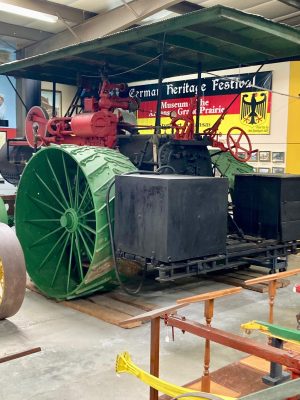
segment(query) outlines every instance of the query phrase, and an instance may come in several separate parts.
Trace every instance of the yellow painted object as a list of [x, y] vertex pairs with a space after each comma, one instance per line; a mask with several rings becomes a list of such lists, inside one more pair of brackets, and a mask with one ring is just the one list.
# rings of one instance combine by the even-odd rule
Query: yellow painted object
[[299, 97], [300, 75], [300, 61], [294, 61], [290, 63], [290, 85], [289, 94], [294, 98], [289, 98], [288, 103], [288, 117], [287, 140], [287, 146], [286, 169], [286, 173], [300, 174], [300, 165], [299, 160], [300, 146], [299, 125], [299, 112], [300, 100], [295, 97]]
[[[132, 361], [130, 356], [128, 352], [125, 352], [118, 355], [116, 361], [116, 373], [127, 373], [131, 374], [135, 376], [142, 381], [153, 388], [173, 398], [182, 395], [190, 393], [188, 397], [181, 397], [181, 400], [193, 400], [191, 399], [204, 400], [211, 399], [213, 396], [208, 393], [201, 393], [198, 391], [191, 389], [175, 385], [158, 378], [146, 372], [140, 368], [135, 365]], [[214, 399], [227, 400], [234, 400], [235, 398], [226, 396], [218, 395], [213, 395]], [[198, 394], [194, 398], [190, 395], [192, 393]], [[199, 398], [199, 394], [201, 395]]]
[[281, 340], [299, 345], [300, 341], [300, 334], [299, 330], [294, 330], [285, 328], [275, 325], [264, 322], [254, 320], [240, 325], [243, 330], [250, 335], [251, 331], [255, 330], [268, 336], [270, 336]]

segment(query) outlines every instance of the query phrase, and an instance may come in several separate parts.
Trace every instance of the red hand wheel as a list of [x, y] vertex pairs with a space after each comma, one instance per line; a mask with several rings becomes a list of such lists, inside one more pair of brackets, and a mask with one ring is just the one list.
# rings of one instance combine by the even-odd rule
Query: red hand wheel
[[[194, 129], [194, 122], [193, 117], [191, 118], [187, 116], [188, 117], [177, 117], [172, 119], [171, 124], [173, 128], [175, 131], [175, 138], [179, 140], [189, 140], [193, 139]], [[181, 126], [180, 121], [184, 121], [182, 125]]]
[[[253, 151], [252, 150], [252, 145], [249, 137], [246, 132], [242, 129], [238, 127], [233, 127], [228, 131], [226, 141], [227, 139], [227, 145], [228, 149], [232, 155], [235, 159], [241, 162], [245, 162], [249, 160]], [[232, 136], [233, 131], [237, 131], [237, 137]], [[246, 145], [241, 145], [242, 140], [246, 141]]]
[[28, 112], [25, 121], [25, 135], [28, 143], [30, 147], [35, 148], [40, 148], [43, 143], [43, 138], [46, 137], [47, 130], [48, 116], [47, 112], [42, 108], [38, 106], [33, 106]]

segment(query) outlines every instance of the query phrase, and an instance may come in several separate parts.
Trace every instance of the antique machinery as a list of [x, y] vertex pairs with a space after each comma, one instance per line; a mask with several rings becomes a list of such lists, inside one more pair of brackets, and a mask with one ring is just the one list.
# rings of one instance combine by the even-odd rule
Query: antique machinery
[[26, 287], [26, 272], [24, 256], [21, 246], [14, 232], [6, 225], [0, 222], [0, 235], [1, 239], [0, 244], [0, 320], [12, 316], [17, 313], [21, 306], [24, 298]]
[[[245, 154], [244, 161], [253, 151], [241, 129], [233, 142], [230, 131], [223, 148], [218, 145], [219, 124], [200, 135], [199, 111], [201, 87], [201, 73], [252, 64], [259, 65], [281, 60], [277, 54], [284, 53], [284, 59], [299, 57], [298, 32], [292, 28], [220, 6], [216, 6], [169, 20], [128, 30], [0, 66], [0, 73], [25, 78], [33, 78], [53, 83], [54, 100], [56, 83], [78, 85], [78, 71], [83, 76], [100, 78], [106, 71], [110, 72], [99, 91], [95, 85], [84, 85], [84, 92], [77, 93], [78, 102], [71, 105], [64, 117], [55, 116], [55, 100], [50, 120], [41, 108], [31, 108], [26, 121], [26, 136], [33, 150], [41, 148], [30, 160], [24, 170], [18, 190], [16, 208], [16, 229], [24, 250], [28, 270], [36, 284], [44, 293], [59, 299], [75, 297], [101, 289], [108, 289], [114, 282], [113, 246], [108, 235], [108, 223], [114, 224], [113, 206], [111, 201], [111, 221], [107, 220], [105, 200], [108, 188], [115, 175], [137, 170], [152, 170], [167, 165], [178, 174], [213, 178], [211, 159], [207, 146], [212, 145], [238, 157], [238, 149]], [[191, 118], [187, 121], [173, 120], [173, 135], [162, 135], [159, 105], [157, 108], [153, 139], [146, 135], [139, 135], [135, 125], [126, 123], [125, 113], [138, 109], [138, 100], [127, 96], [125, 85], [111, 82], [120, 78], [127, 83], [158, 78], [160, 85], [165, 78], [188, 74], [198, 71], [197, 87], [198, 99], [194, 135]], [[225, 245], [221, 254], [206, 255], [201, 258], [165, 261], [139, 255], [144, 265], [159, 272], [161, 281], [239, 265], [248, 265], [253, 260], [273, 270], [278, 267], [278, 260], [297, 250], [297, 239], [282, 243], [275, 239], [236, 237], [230, 239], [230, 249]], [[259, 37], [262, 31], [267, 36], [261, 52], [250, 47], [247, 51], [241, 51], [241, 44], [250, 43], [252, 37]], [[234, 43], [220, 45], [220, 30], [227, 31]], [[216, 36], [211, 38], [198, 34], [204, 23]], [[121, 248], [119, 254], [126, 260], [136, 260], [138, 255], [124, 252]], [[190, 204], [183, 203], [177, 211], [178, 216], [188, 211]], [[209, 197], [206, 203], [213, 214], [214, 208]], [[193, 205], [201, 210], [201, 201]], [[151, 206], [149, 198], [144, 201]], [[226, 23], [234, 18], [235, 23]], [[160, 89], [157, 98], [162, 98]]]
[[[138, 99], [126, 97], [126, 86], [122, 84], [111, 84], [105, 79], [98, 93], [81, 98], [83, 112], [65, 117], [54, 117], [48, 120], [40, 107], [33, 107], [26, 117], [26, 134], [31, 147], [40, 148], [28, 163], [23, 172], [16, 199], [16, 230], [24, 251], [28, 273], [39, 289], [48, 296], [60, 299], [68, 299], [91, 293], [98, 290], [107, 290], [122, 279], [118, 260], [136, 263], [143, 267], [144, 271], [154, 269], [158, 271], [160, 281], [166, 281], [207, 271], [237, 265], [239, 258], [245, 254], [241, 251], [244, 244], [227, 252], [226, 242], [227, 230], [227, 180], [213, 178], [212, 161], [207, 146], [219, 147], [221, 154], [230, 154], [238, 161], [237, 150], [244, 150], [243, 162], [250, 157], [253, 148], [241, 147], [241, 142], [247, 135], [240, 130], [236, 142], [231, 141], [231, 129], [227, 137], [227, 146], [218, 140], [219, 127], [225, 113], [218, 120], [210, 130], [198, 135], [194, 132], [192, 114], [195, 102], [191, 102], [189, 115], [181, 121], [176, 117], [172, 118], [170, 127], [174, 134], [166, 137], [159, 137], [159, 167], [178, 173], [177, 177], [144, 177], [135, 168], [152, 170], [155, 165], [151, 144], [146, 136], [141, 143], [135, 127], [123, 122], [120, 110], [135, 111], [139, 105]], [[283, 259], [288, 252], [295, 251], [295, 242], [290, 242], [276, 249], [277, 242], [266, 245], [260, 241], [252, 240], [248, 250], [265, 258], [259, 263], [275, 270], [279, 256]], [[115, 248], [112, 225], [114, 221], [114, 203], [108, 194], [115, 176], [133, 172], [137, 171], [139, 176], [121, 177], [124, 184], [117, 188], [116, 233], [120, 233], [120, 227], [124, 228]], [[181, 244], [187, 242], [183, 247], [174, 240], [171, 222], [181, 216], [179, 225], [185, 229]], [[160, 237], [154, 233], [158, 219], [169, 228], [162, 239], [152, 243], [151, 236]], [[134, 160], [135, 141], [149, 146], [139, 151], [134, 164], [130, 160]], [[128, 192], [129, 204], [125, 207], [126, 189], [141, 187], [134, 195]], [[162, 216], [155, 206], [161, 203], [166, 208]], [[109, 219], [106, 214], [107, 206], [107, 193], [111, 204]], [[205, 239], [200, 235], [209, 225], [210, 229]], [[167, 244], [162, 252], [158, 251], [165, 239]], [[122, 141], [126, 143], [127, 150], [123, 152]], [[166, 197], [159, 191], [171, 191]], [[238, 228], [238, 240], [244, 239]], [[137, 246], [132, 246], [135, 234]], [[119, 133], [123, 129], [132, 133]], [[180, 174], [192, 176], [180, 178]], [[142, 219], [136, 210], [141, 210]], [[193, 225], [195, 218], [200, 223]], [[202, 214], [198, 212], [201, 203]], [[134, 178], [137, 182], [130, 186]], [[187, 196], [182, 200], [181, 193]], [[151, 188], [151, 181], [155, 187]]]
[[[238, 98], [238, 94], [231, 103], [225, 108], [220, 116], [213, 125], [213, 126], [204, 130], [203, 135], [208, 137], [210, 146], [219, 148], [223, 152], [229, 151], [235, 159], [241, 162], [245, 162], [249, 160], [252, 153], [258, 150], [252, 150], [252, 145], [249, 137], [245, 131], [239, 127], [234, 127], [230, 128], [226, 135], [226, 140], [227, 146], [217, 138], [222, 135], [219, 131], [220, 125], [234, 101]], [[196, 107], [197, 98], [193, 98], [190, 103], [190, 107], [187, 115], [178, 117], [174, 116], [170, 122], [175, 133], [174, 139], [176, 140], [189, 141], [195, 139], [195, 124], [193, 116], [193, 112]], [[236, 139], [233, 134], [239, 134]], [[242, 141], [247, 144], [242, 145]]]
[[31, 147], [38, 148], [43, 145], [56, 144], [70, 144], [99, 146], [111, 148], [115, 148], [117, 143], [117, 125], [121, 118], [117, 110], [128, 110], [134, 113], [138, 108], [139, 103], [137, 98], [131, 97], [121, 97], [120, 95], [127, 91], [127, 85], [123, 84], [113, 84], [104, 79], [97, 97], [83, 97], [83, 107], [82, 112], [73, 116], [57, 117], [52, 117], [49, 121], [45, 111], [39, 107], [34, 107], [29, 110], [26, 119], [26, 128], [25, 132], [27, 141]]
[[[41, 149], [34, 155], [25, 168], [19, 186], [16, 201], [16, 210], [15, 221], [17, 234], [22, 244], [28, 272], [35, 284], [41, 291], [49, 296], [59, 299], [76, 297], [102, 289], [109, 290], [112, 286], [115, 278], [107, 220], [105, 198], [108, 185], [115, 175], [135, 170], [134, 165], [124, 156], [117, 151], [101, 147], [68, 145], [63, 144], [59, 146], [54, 145]], [[111, 196], [111, 205], [113, 213], [113, 196]]]

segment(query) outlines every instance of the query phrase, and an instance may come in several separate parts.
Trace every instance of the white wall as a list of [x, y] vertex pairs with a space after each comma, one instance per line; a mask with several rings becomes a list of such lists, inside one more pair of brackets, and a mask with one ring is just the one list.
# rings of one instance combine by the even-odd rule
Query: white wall
[[[67, 85], [61, 84], [56, 84], [56, 90], [62, 92], [62, 116], [64, 115], [68, 108], [76, 92], [77, 88], [74, 86]], [[52, 83], [43, 81], [42, 83], [41, 81], [41, 89], [44, 90], [52, 90]]]

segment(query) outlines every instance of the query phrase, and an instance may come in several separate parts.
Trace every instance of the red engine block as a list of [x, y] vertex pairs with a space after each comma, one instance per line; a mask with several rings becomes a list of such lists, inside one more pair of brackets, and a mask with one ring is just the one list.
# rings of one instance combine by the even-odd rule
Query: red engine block
[[111, 95], [111, 91], [116, 90], [124, 91], [127, 87], [123, 84], [111, 84], [107, 81], [104, 81], [99, 94], [99, 101], [93, 97], [84, 98], [84, 103], [83, 112], [71, 117], [54, 117], [48, 120], [43, 110], [39, 107], [32, 107], [26, 118], [26, 137], [28, 142], [31, 147], [39, 147], [42, 145], [48, 145], [52, 143], [61, 144], [92, 145], [113, 148], [116, 146], [117, 134], [117, 127], [119, 120], [119, 116], [114, 111], [118, 108], [131, 111], [136, 111], [139, 105], [137, 99], [130, 97], [122, 98], [115, 95]]

